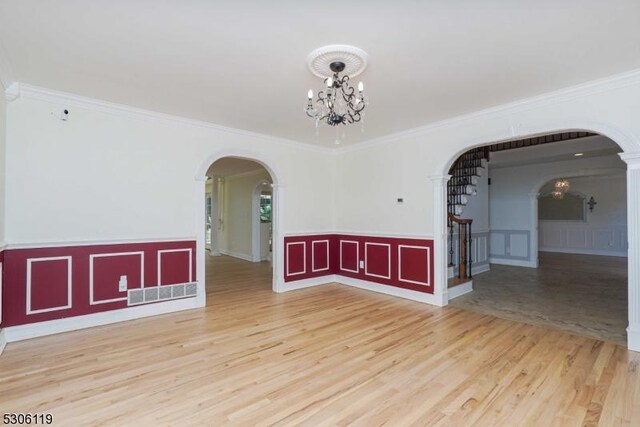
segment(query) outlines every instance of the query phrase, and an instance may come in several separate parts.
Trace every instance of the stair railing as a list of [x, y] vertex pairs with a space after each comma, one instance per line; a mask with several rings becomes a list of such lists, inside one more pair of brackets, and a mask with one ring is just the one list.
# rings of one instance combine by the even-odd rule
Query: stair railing
[[[473, 220], [460, 218], [457, 217], [451, 213], [448, 214], [450, 233], [450, 251], [449, 249], [450, 261], [449, 266], [456, 266], [455, 261], [457, 261], [458, 269], [458, 279], [472, 279], [472, 228], [471, 228]], [[454, 251], [453, 249], [454, 241], [453, 237], [454, 233], [454, 227], [457, 227], [458, 235], [458, 259], [454, 261]]]

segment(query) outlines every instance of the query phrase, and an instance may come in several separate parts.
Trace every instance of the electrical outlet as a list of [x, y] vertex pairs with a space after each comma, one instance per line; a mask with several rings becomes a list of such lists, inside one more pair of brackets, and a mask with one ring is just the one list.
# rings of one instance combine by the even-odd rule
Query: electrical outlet
[[362, 270], [364, 267], [364, 260], [360, 260], [359, 262], [359, 266]]
[[126, 275], [122, 275], [121, 277], [120, 275], [119, 284], [118, 282], [119, 290], [120, 292], [124, 292], [127, 291], [128, 285], [127, 281], [127, 277]]

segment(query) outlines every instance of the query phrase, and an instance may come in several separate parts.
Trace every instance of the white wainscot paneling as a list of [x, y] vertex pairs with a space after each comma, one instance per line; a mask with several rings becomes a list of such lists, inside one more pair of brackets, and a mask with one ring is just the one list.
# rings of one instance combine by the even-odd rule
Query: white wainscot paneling
[[575, 248], [583, 248], [583, 249], [587, 248], [587, 231], [589, 230], [583, 229], [570, 229], [566, 231], [566, 236], [567, 246]]
[[540, 221], [539, 226], [540, 235], [539, 250], [541, 251], [575, 253], [602, 255], [623, 256], [627, 255], [628, 240], [627, 235], [627, 228], [623, 225], [613, 225], [610, 227], [603, 227], [591, 228], [583, 223], [567, 222], [563, 223], [546, 221]]
[[556, 227], [544, 226], [541, 229], [542, 242], [540, 242], [540, 247], [564, 247], [564, 234], [561, 229]]
[[505, 234], [490, 233], [490, 249], [492, 255], [505, 255], [506, 253]]
[[516, 233], [510, 235], [510, 255], [516, 257], [528, 257], [529, 244], [528, 237], [526, 234], [514, 234]]
[[594, 249], [608, 249], [614, 246], [616, 240], [615, 235], [615, 231], [610, 229], [602, 229], [600, 230], [593, 230], [593, 241], [592, 239]]

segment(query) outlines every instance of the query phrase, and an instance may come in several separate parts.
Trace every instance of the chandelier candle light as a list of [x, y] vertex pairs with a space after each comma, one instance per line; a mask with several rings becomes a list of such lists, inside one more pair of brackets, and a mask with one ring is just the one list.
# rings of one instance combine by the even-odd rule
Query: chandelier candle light
[[[368, 104], [368, 99], [365, 94], [363, 82], [359, 82], [356, 88], [350, 85], [351, 79], [365, 70], [369, 56], [361, 49], [346, 45], [331, 45], [316, 49], [308, 56], [308, 65], [311, 72], [317, 76], [323, 78], [323, 84], [315, 97], [313, 90], [309, 90], [304, 108], [306, 115], [314, 120], [317, 128], [321, 122], [336, 128], [340, 125], [347, 125], [364, 121], [364, 110]], [[340, 143], [338, 138], [335, 143]]]
[[570, 185], [569, 181], [565, 179], [561, 179], [557, 181], [556, 181], [554, 185], [554, 189], [551, 194], [552, 194], [553, 198], [556, 199], [560, 200], [564, 198], [564, 194], [568, 192]]
[[569, 190], [570, 186], [570, 184], [568, 180], [564, 179], [561, 179], [557, 181], [556, 182], [554, 186], [556, 188], [554, 189], [565, 193]]
[[308, 90], [308, 101], [305, 110], [306, 114], [316, 120], [316, 126], [319, 122], [324, 121], [330, 126], [334, 126], [350, 124], [360, 122], [363, 118], [362, 112], [368, 103], [364, 96], [364, 87], [363, 82], [359, 82], [357, 92], [349, 83], [350, 79], [348, 75], [339, 75], [345, 68], [345, 63], [338, 61], [330, 63], [330, 68], [334, 75], [325, 78], [324, 82], [326, 87], [318, 92], [315, 103], [313, 99], [313, 90]]

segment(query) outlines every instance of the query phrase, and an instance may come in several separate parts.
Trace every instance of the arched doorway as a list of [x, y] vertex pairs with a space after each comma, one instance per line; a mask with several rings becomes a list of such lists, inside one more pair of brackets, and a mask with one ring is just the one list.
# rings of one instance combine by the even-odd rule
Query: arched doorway
[[[253, 195], [266, 181], [271, 193], [272, 206], [271, 215], [271, 238], [273, 243], [271, 247], [271, 289], [275, 292], [280, 292], [282, 284], [281, 266], [283, 265], [282, 256], [283, 251], [281, 239], [279, 239], [283, 198], [279, 176], [269, 164], [269, 160], [261, 153], [246, 151], [222, 150], [211, 155], [201, 163], [195, 177], [196, 206], [195, 213], [195, 221], [197, 225], [197, 272], [199, 289], [198, 298], [198, 306], [206, 306], [206, 292], [205, 285], [206, 281], [207, 247], [207, 214], [212, 211], [207, 208], [207, 200], [205, 196], [209, 171], [212, 165], [222, 159], [235, 159], [254, 163], [264, 169], [267, 174], [267, 178], [261, 177], [251, 185], [250, 200], [249, 205], [253, 206], [254, 200]], [[255, 220], [251, 219], [248, 224], [250, 237], [255, 234]], [[253, 255], [253, 240], [249, 252]], [[250, 214], [255, 219], [254, 213]]]
[[[637, 224], [633, 224], [635, 217], [640, 214], [637, 203], [637, 195], [633, 192], [637, 190], [637, 180], [632, 179], [637, 173], [638, 167], [637, 160], [633, 155], [629, 158], [623, 153], [619, 156], [630, 165], [626, 170], [629, 226], [627, 236], [629, 247], [628, 280], [627, 279], [629, 309], [627, 334], [628, 338], [627, 342], [629, 349], [640, 350], [640, 337], [638, 327], [638, 320], [640, 316], [640, 280], [638, 280], [639, 262], [637, 252], [639, 244], [638, 239]], [[440, 293], [443, 305], [447, 305], [447, 269], [448, 263], [447, 228], [447, 186], [449, 169], [460, 155], [468, 150], [489, 145], [501, 143], [549, 134], [553, 132], [543, 132], [529, 136], [523, 135], [513, 138], [481, 144], [477, 143], [471, 143], [463, 150], [459, 150], [446, 162], [442, 175], [431, 177], [434, 185], [434, 203], [437, 213], [435, 221], [436, 271], [443, 272], [440, 275], [436, 274], [436, 294]], [[629, 148], [633, 149], [634, 143], [626, 136], [601, 126], [593, 126], [600, 134], [620, 136], [620, 140], [611, 138], [619, 147], [621, 152]], [[547, 176], [531, 185], [529, 194], [530, 206], [530, 212], [537, 212], [538, 206], [538, 193], [543, 184], [555, 176]], [[538, 241], [535, 237], [531, 242], [530, 250], [537, 254]], [[531, 230], [537, 230], [537, 215], [531, 215]], [[594, 171], [579, 171], [573, 176], [589, 174]], [[562, 132], [579, 132], [570, 128]], [[603, 169], [597, 173], [610, 173]]]

